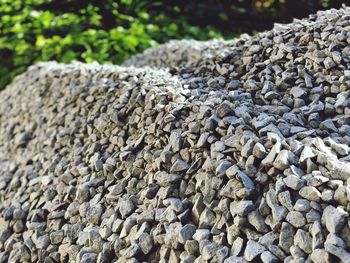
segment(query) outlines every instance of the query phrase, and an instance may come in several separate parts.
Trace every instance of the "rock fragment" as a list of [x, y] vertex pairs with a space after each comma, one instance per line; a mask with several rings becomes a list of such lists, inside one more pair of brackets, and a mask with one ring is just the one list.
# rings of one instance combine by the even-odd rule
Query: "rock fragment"
[[348, 213], [343, 210], [342, 208], [338, 207], [337, 208], [331, 205], [329, 205], [324, 209], [322, 217], [322, 220], [330, 233], [337, 233], [342, 228], [345, 223], [348, 216]]
[[244, 257], [247, 261], [251, 261], [266, 250], [266, 248], [258, 243], [252, 240], [248, 240], [246, 248], [244, 252]]

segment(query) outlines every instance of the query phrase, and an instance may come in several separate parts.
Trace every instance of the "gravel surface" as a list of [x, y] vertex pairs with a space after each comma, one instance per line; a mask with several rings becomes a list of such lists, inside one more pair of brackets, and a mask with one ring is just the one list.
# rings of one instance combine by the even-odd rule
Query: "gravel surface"
[[185, 263], [294, 262], [350, 262], [350, 148], [350, 8], [345, 8], [321, 12], [288, 25], [276, 25], [274, 29], [252, 37], [244, 35], [233, 41], [214, 40], [209, 42], [173, 41], [134, 57], [120, 66], [74, 63], [67, 66], [53, 62], [34, 64], [0, 94], [0, 262], [181, 262]]

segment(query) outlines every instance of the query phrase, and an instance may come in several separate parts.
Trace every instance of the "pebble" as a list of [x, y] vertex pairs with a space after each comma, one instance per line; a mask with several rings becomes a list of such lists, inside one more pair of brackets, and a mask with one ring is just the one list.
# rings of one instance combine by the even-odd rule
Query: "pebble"
[[311, 260], [314, 262], [324, 263], [328, 263], [332, 262], [332, 260], [331, 256], [328, 252], [323, 249], [317, 249], [313, 250], [310, 256]]
[[286, 222], [283, 222], [281, 228], [279, 239], [279, 245], [284, 251], [288, 253], [291, 246], [292, 246], [294, 242], [294, 238], [295, 230], [292, 225]]
[[273, 254], [269, 251], [266, 251], [261, 254], [261, 259], [263, 263], [275, 263], [279, 262], [279, 259]]
[[315, 187], [311, 186], [305, 186], [300, 189], [299, 194], [300, 196], [310, 201], [316, 201], [316, 202], [320, 201], [322, 195], [321, 194]]
[[232, 202], [230, 206], [230, 211], [233, 216], [236, 215], [245, 216], [251, 211], [254, 209], [254, 205], [252, 201], [250, 200], [241, 200], [243, 201], [236, 202]]
[[296, 245], [306, 253], [310, 254], [311, 252], [312, 254], [312, 239], [311, 235], [307, 232], [299, 228], [295, 235], [294, 240], [294, 245]]
[[215, 214], [210, 210], [209, 209], [205, 209], [201, 214], [200, 216], [199, 223], [199, 227], [202, 228], [209, 228], [213, 226], [215, 224], [216, 218]]
[[127, 200], [119, 202], [119, 211], [122, 217], [122, 218], [126, 218], [129, 215], [134, 211], [135, 207], [134, 203], [130, 200]]
[[343, 210], [342, 208], [338, 207], [337, 208], [331, 205], [329, 205], [324, 209], [322, 217], [322, 220], [330, 233], [336, 233], [341, 230], [341, 229], [345, 223], [348, 216], [348, 213]]
[[185, 224], [187, 225], [183, 226], [179, 233], [179, 242], [183, 244], [188, 240], [192, 239], [192, 238], [196, 231], [196, 226], [191, 224]]
[[190, 166], [184, 161], [182, 160], [176, 160], [174, 164], [172, 166], [170, 170], [171, 173], [180, 173], [188, 170]]
[[288, 213], [286, 217], [287, 222], [288, 222], [293, 226], [297, 228], [299, 228], [305, 225], [306, 224], [306, 220], [301, 212], [296, 211], [292, 211]]
[[247, 261], [251, 261], [266, 250], [266, 248], [258, 243], [258, 242], [251, 240], [250, 239], [247, 243], [247, 246], [244, 252], [244, 257]]
[[285, 150], [281, 150], [277, 155], [277, 156], [274, 161], [273, 166], [278, 169], [283, 171], [288, 168], [289, 168], [292, 163], [291, 156], [290, 158], [291, 153], [289, 151]]
[[311, 208], [310, 202], [308, 200], [304, 199], [298, 199], [294, 205], [293, 209], [299, 212], [308, 212]]
[[285, 184], [290, 188], [294, 190], [300, 190], [304, 185], [304, 181], [297, 176], [294, 175], [290, 175], [285, 178], [284, 179]]
[[260, 159], [263, 159], [266, 155], [267, 154], [266, 150], [262, 144], [260, 143], [256, 143], [253, 148], [252, 154], [256, 157]]

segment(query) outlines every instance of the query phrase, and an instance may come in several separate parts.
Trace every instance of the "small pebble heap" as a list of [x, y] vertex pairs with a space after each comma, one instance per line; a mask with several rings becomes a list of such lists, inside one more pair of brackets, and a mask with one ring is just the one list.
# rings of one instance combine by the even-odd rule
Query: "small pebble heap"
[[120, 66], [74, 63], [67, 66], [53, 62], [34, 64], [0, 94], [0, 262], [100, 262], [135, 263], [139, 262], [226, 263], [256, 262], [323, 263], [350, 262], [350, 13], [350, 7], [341, 9], [324, 11], [287, 25], [275, 25], [274, 29], [252, 37], [244, 35], [233, 41], [214, 40], [209, 42], [173, 41], [137, 56]]

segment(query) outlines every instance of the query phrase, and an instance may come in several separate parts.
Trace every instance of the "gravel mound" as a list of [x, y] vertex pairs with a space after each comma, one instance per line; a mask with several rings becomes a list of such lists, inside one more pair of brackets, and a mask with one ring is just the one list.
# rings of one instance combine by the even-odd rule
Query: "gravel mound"
[[288, 25], [276, 25], [274, 29], [252, 37], [244, 35], [234, 41], [174, 41], [136, 56], [121, 66], [75, 64], [41, 63], [31, 67], [2, 92], [0, 98], [0, 262], [181, 262], [185, 263], [218, 262], [230, 263], [237, 262], [350, 262], [350, 150], [350, 8], [321, 12]]

